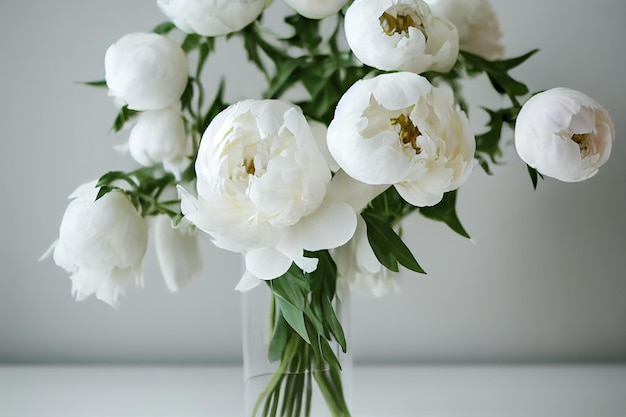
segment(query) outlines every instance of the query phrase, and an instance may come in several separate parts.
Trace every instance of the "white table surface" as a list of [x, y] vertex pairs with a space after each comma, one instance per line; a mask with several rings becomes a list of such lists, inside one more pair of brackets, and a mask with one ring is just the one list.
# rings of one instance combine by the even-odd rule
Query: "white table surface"
[[[626, 417], [626, 366], [464, 366], [354, 367], [352, 412], [355, 417]], [[242, 373], [240, 367], [78, 367], [0, 366], [0, 417], [102, 417], [242, 417]]]

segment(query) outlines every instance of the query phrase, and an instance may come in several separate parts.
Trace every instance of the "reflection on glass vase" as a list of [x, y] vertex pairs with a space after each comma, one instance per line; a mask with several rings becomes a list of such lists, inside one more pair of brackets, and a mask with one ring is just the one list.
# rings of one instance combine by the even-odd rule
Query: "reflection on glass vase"
[[[305, 341], [294, 331], [288, 332], [283, 336], [285, 348], [278, 353], [272, 351], [272, 340], [276, 338], [277, 322], [283, 319], [267, 283], [242, 294], [243, 320], [244, 399], [245, 417], [350, 417], [349, 413], [352, 367], [352, 359], [350, 353], [344, 353], [338, 343], [329, 341], [328, 345], [341, 365], [341, 371], [337, 372], [325, 362], [318, 360], [322, 348], [313, 346]], [[336, 296], [332, 302], [349, 344], [350, 328], [350, 308], [349, 291], [342, 291], [340, 297]]]

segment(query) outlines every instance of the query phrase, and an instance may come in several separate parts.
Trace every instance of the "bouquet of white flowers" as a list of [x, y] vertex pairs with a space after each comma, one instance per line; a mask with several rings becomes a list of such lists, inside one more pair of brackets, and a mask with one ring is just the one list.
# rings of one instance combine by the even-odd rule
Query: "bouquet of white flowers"
[[[105, 87], [120, 109], [113, 130], [131, 127], [126, 149], [140, 166], [131, 172], [111, 171], [76, 190], [62, 220], [59, 237], [50, 250], [55, 262], [70, 273], [73, 294], [80, 300], [93, 295], [115, 307], [129, 282], [141, 283], [149, 227], [153, 229], [157, 257], [168, 287], [174, 291], [201, 273], [201, 256], [197, 244], [198, 230], [209, 235], [216, 247], [243, 254], [246, 268], [236, 288], [242, 292], [264, 284], [272, 294], [266, 357], [278, 368], [249, 410], [253, 416], [310, 416], [311, 397], [315, 386], [332, 416], [350, 416], [342, 384], [339, 352], [349, 349], [338, 311], [346, 290], [363, 287], [380, 296], [396, 285], [392, 276], [402, 266], [418, 273], [425, 273], [402, 239], [402, 220], [416, 214], [444, 223], [463, 237], [470, 238], [456, 214], [456, 195], [477, 165], [491, 175], [491, 167], [502, 155], [501, 136], [509, 129], [515, 132], [515, 147], [527, 166], [534, 186], [543, 175], [570, 182], [588, 179], [608, 159], [615, 134], [608, 112], [581, 92], [559, 87], [530, 96], [527, 86], [509, 74], [536, 52], [504, 60], [498, 21], [487, 0], [284, 0], [296, 12], [284, 18], [292, 30], [291, 36], [278, 36], [264, 25], [262, 14], [272, 1], [157, 0], [157, 5], [170, 20], [155, 27], [151, 33], [129, 33], [110, 46], [105, 55], [105, 79], [88, 84]], [[223, 101], [228, 79], [206, 89], [202, 71], [210, 65], [216, 37], [241, 38], [249, 60], [268, 82], [262, 96], [231, 103]], [[485, 109], [488, 119], [485, 130], [477, 135], [471, 128], [460, 80], [486, 74], [494, 89], [510, 102], [503, 108]]]

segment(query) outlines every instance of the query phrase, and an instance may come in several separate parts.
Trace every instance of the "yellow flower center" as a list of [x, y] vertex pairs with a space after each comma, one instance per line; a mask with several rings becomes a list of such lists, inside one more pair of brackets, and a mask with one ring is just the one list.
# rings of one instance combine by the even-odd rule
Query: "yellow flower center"
[[401, 140], [403, 144], [410, 144], [413, 149], [414, 149], [416, 154], [421, 154], [421, 148], [417, 144], [417, 138], [422, 134], [419, 130], [413, 123], [410, 118], [403, 114], [400, 114], [398, 117], [390, 119], [392, 126], [399, 126], [399, 135]]
[[577, 143], [580, 149], [581, 155], [585, 156], [590, 152], [589, 145], [589, 140], [591, 135], [589, 133], [585, 133], [583, 134], [572, 134], [571, 139], [576, 143]]
[[246, 170], [247, 174], [251, 175], [255, 175], [256, 170], [255, 169], [254, 161], [253, 159], [249, 159], [245, 158], [243, 162], [243, 165]]
[[399, 12], [394, 15], [386, 11], [379, 17], [380, 25], [386, 35], [391, 36], [397, 33], [400, 34], [405, 34], [408, 30], [409, 27], [414, 27], [425, 33], [424, 25], [420, 23], [416, 23], [416, 19], [411, 14]]

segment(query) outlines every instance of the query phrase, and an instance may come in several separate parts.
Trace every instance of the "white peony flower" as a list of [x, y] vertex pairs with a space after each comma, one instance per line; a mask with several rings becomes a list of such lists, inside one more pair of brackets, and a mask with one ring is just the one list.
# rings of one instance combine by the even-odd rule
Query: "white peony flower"
[[504, 47], [501, 41], [502, 36], [498, 19], [489, 0], [426, 0], [430, 6], [432, 13], [450, 20], [458, 28], [459, 48], [490, 60], [500, 59], [504, 54]]
[[140, 164], [144, 166], [151, 166], [162, 162], [169, 166], [187, 157], [190, 139], [186, 133], [184, 124], [180, 112], [170, 107], [165, 109], [142, 112], [138, 115], [136, 124], [130, 132], [128, 145], [131, 156]]
[[198, 199], [180, 187], [182, 211], [187, 219], [211, 236], [214, 243], [219, 247], [244, 254], [246, 267], [251, 274], [260, 279], [272, 279], [284, 274], [293, 262], [306, 271], [316, 270], [318, 260], [305, 257], [304, 250], [314, 251], [336, 247], [348, 242], [356, 227], [356, 213], [347, 203], [324, 198], [331, 183], [331, 172], [316, 144], [311, 129], [301, 111], [295, 106], [276, 100], [245, 100], [228, 108], [214, 118], [202, 138], [196, 163]]
[[116, 191], [110, 192], [94, 202], [98, 191], [93, 181], [80, 187], [70, 196], [72, 200], [65, 211], [61, 224], [59, 238], [52, 246], [54, 262], [71, 274], [72, 292], [76, 299], [80, 301], [93, 294], [99, 299], [115, 307], [117, 306], [119, 296], [124, 294], [125, 288], [133, 277], [138, 285], [142, 285], [142, 264], [147, 244], [147, 227], [145, 221], [123, 193]]
[[124, 36], [108, 48], [105, 55], [105, 78], [109, 91], [109, 95], [128, 105], [131, 110], [157, 110], [172, 106], [178, 102], [186, 86], [188, 78], [188, 67], [186, 55], [179, 45], [164, 36], [153, 33], [132, 33]]
[[338, 12], [344, 5], [348, 3], [348, 0], [285, 0], [285, 3], [299, 14], [310, 19], [320, 19], [329, 16]]
[[423, 77], [409, 72], [401, 72], [382, 75], [355, 83], [338, 102], [334, 118], [328, 128], [328, 144], [331, 154], [346, 173], [357, 180], [372, 185], [393, 185], [406, 201], [416, 206], [429, 206], [437, 204], [442, 198], [444, 193], [458, 188], [468, 177], [474, 164], [475, 139], [466, 116], [455, 105], [452, 91], [446, 86], [434, 87]]
[[355, 56], [365, 64], [379, 69], [389, 71], [398, 70], [419, 73], [429, 71], [448, 72], [456, 61], [459, 49], [457, 28], [446, 19], [432, 14], [427, 4], [421, 0], [356, 0], [347, 10], [345, 18], [345, 30], [348, 43]]
[[178, 226], [174, 227], [170, 218], [164, 214], [156, 217], [153, 225], [155, 242], [156, 253], [159, 264], [168, 289], [173, 292], [177, 291], [193, 279], [199, 276], [202, 269], [202, 260], [198, 245], [198, 238], [195, 227], [189, 225], [184, 222], [180, 222]]
[[157, 0], [157, 5], [166, 16], [182, 31], [188, 33], [196, 33], [203, 36], [213, 37], [227, 34], [240, 30], [257, 19], [269, 2], [265, 0]]
[[615, 136], [614, 126], [608, 112], [599, 104], [583, 93], [566, 88], [553, 88], [532, 97], [524, 104], [517, 118], [515, 129], [515, 144], [517, 152], [522, 160], [542, 174], [566, 182], [575, 182], [587, 179], [595, 175], [599, 169], [609, 158]]
[[357, 223], [357, 228], [353, 237], [347, 244], [333, 250], [331, 254], [337, 266], [339, 278], [347, 280], [351, 290], [365, 294], [381, 297], [390, 293], [399, 292], [398, 280], [399, 274], [389, 270], [380, 264], [373, 251], [369, 243], [367, 236], [367, 227], [365, 222], [361, 216], [358, 216]]

